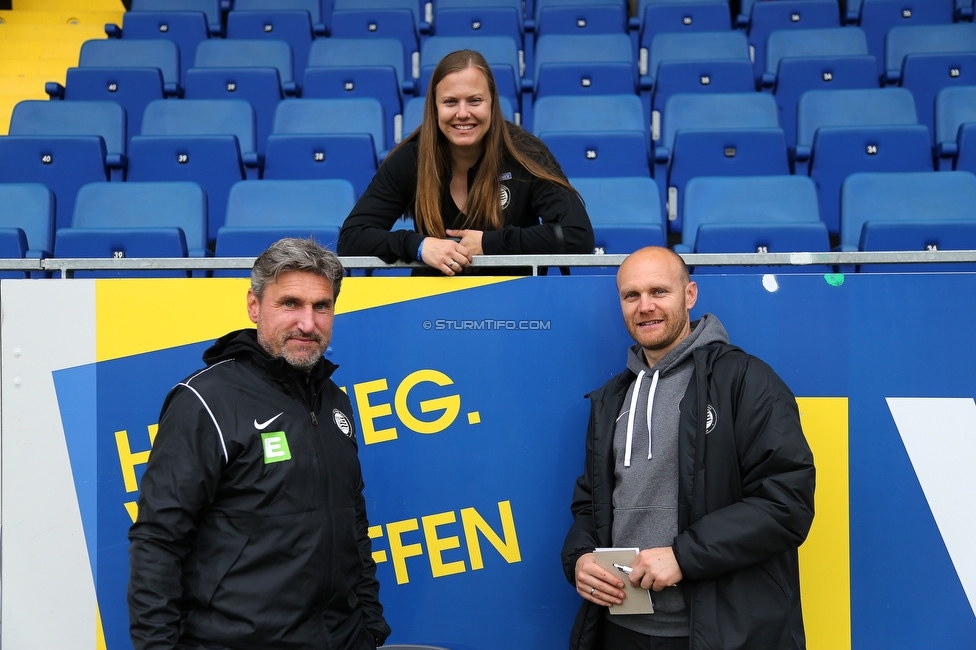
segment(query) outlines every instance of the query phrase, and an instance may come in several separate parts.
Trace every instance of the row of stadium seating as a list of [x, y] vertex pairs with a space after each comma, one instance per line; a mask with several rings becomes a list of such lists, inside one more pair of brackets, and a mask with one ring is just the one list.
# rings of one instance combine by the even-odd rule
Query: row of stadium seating
[[[207, 256], [207, 199], [199, 185], [187, 182], [118, 184], [101, 182], [84, 185], [78, 193], [72, 227], [54, 230], [54, 196], [43, 184], [0, 184], [0, 257], [44, 257], [51, 253], [60, 258]], [[976, 176], [968, 172], [860, 173], [849, 176], [843, 184], [841, 218], [843, 228], [841, 250], [867, 251], [976, 249]], [[683, 243], [674, 249], [681, 253], [776, 252], [791, 251], [828, 252], [828, 233], [818, 214], [816, 190], [810, 178], [791, 176], [694, 178], [687, 187]], [[248, 257], [257, 255], [279, 237], [310, 236], [333, 247], [341, 224], [354, 202], [353, 186], [345, 180], [267, 181], [244, 180], [231, 187], [225, 223], [217, 232], [216, 256]], [[658, 202], [656, 184], [642, 178], [587, 178], [570, 180], [588, 203], [599, 251], [624, 254], [644, 245], [666, 245], [661, 214], [647, 215]], [[863, 271], [928, 270], [976, 270], [976, 265], [947, 265], [910, 266], [865, 264]], [[764, 272], [763, 267], [700, 267], [696, 272]], [[77, 277], [125, 277], [125, 272], [92, 272]], [[148, 274], [169, 277], [187, 276], [183, 271], [156, 271]], [[831, 272], [833, 267], [815, 266], [804, 271]], [[5, 272], [0, 277], [24, 277], [14, 272]], [[215, 275], [242, 275], [228, 270]], [[288, 214], [288, 224], [282, 224], [282, 214]], [[146, 276], [145, 270], [129, 274]]]

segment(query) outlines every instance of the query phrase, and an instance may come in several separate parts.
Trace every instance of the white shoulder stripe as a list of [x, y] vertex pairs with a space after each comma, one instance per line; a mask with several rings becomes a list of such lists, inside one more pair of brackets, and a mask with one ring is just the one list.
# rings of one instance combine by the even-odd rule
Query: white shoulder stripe
[[227, 359], [216, 364], [214, 364], [202, 370], [178, 385], [184, 386], [193, 392], [193, 393], [199, 400], [204, 407], [213, 422], [218, 434], [223, 452], [225, 462], [229, 462], [229, 456], [222, 431], [211, 409], [205, 400], [196, 389], [189, 385], [189, 382], [206, 372], [219, 365], [232, 361], [234, 359]]

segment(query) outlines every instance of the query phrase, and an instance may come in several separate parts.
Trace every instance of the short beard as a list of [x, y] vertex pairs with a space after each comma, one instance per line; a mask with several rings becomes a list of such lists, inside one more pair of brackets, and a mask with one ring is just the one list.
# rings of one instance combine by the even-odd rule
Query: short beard
[[322, 358], [323, 355], [321, 350], [316, 349], [310, 357], [299, 358], [292, 354], [283, 351], [280, 356], [292, 367], [298, 370], [309, 372], [315, 367]]
[[[300, 332], [288, 332], [283, 336], [279, 342], [272, 342], [265, 337], [260, 335], [258, 337], [258, 341], [262, 348], [273, 358], [282, 358], [293, 368], [306, 372], [311, 371], [323, 357], [323, 349], [317, 348], [313, 349], [308, 356], [299, 356], [287, 350], [284, 344], [293, 336], [301, 334]], [[321, 344], [321, 338], [317, 337], [314, 342]]]

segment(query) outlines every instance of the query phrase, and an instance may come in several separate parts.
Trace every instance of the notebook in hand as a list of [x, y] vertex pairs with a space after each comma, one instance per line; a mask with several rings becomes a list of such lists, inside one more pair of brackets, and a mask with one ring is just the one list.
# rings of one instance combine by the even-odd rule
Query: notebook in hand
[[650, 591], [632, 585], [626, 571], [614, 566], [615, 564], [621, 567], [630, 567], [635, 560], [639, 549], [635, 548], [597, 548], [594, 552], [595, 561], [600, 566], [623, 581], [625, 596], [621, 605], [612, 605], [609, 609], [610, 615], [637, 614], [654, 614], [654, 609]]

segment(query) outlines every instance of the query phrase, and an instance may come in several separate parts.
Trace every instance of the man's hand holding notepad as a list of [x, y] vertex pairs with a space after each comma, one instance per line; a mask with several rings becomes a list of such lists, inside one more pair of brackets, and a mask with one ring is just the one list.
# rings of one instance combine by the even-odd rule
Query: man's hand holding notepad
[[654, 614], [654, 609], [650, 591], [632, 585], [629, 578], [630, 568], [636, 560], [639, 549], [635, 548], [596, 548], [593, 553], [595, 562], [602, 568], [623, 581], [625, 595], [622, 604], [609, 606], [609, 611], [611, 615], [626, 614]]

